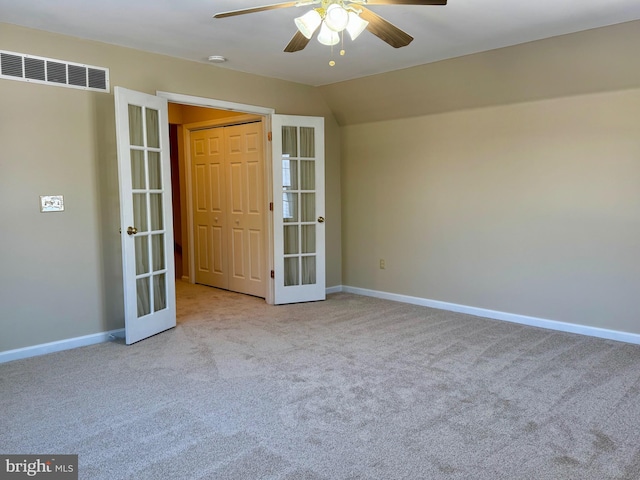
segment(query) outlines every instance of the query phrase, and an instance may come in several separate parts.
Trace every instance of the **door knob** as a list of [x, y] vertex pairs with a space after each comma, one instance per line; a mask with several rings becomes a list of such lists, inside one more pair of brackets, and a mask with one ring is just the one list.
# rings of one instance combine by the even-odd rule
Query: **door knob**
[[325, 218], [321, 216], [319, 217], [318, 217], [317, 221], [320, 223], [324, 223], [325, 219]]
[[129, 226], [127, 230], [127, 234], [130, 235], [134, 235], [138, 233], [138, 231], [136, 227]]

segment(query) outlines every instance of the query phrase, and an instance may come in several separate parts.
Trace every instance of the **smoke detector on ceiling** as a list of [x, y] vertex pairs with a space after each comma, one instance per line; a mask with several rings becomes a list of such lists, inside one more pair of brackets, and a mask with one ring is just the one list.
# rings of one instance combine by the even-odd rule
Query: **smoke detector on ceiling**
[[223, 63], [227, 61], [227, 59], [223, 56], [217, 55], [213, 55], [208, 57], [208, 60], [213, 63]]

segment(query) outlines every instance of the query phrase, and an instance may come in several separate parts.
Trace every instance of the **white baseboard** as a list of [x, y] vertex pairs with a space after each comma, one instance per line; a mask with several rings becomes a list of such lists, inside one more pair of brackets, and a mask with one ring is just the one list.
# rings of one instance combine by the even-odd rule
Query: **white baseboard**
[[342, 285], [338, 285], [338, 286], [327, 287], [326, 290], [326, 294], [329, 295], [327, 294], [339, 293], [343, 291], [343, 287]]
[[116, 330], [78, 337], [37, 345], [11, 350], [0, 352], [0, 363], [42, 355], [46, 354], [105, 342], [114, 337], [124, 337], [124, 329], [118, 329]]
[[412, 304], [472, 315], [553, 330], [572, 333], [601, 338], [636, 344], [640, 344], [640, 335], [632, 333], [606, 329], [522, 315], [462, 305], [428, 299], [348, 286], [342, 286], [342, 291], [349, 293]]

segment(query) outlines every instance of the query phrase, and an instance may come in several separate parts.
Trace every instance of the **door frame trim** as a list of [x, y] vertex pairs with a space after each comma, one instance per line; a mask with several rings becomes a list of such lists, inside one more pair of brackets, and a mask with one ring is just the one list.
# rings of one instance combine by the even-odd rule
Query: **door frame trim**
[[211, 98], [201, 97], [162, 91], [156, 91], [156, 96], [166, 98], [168, 102], [192, 105], [197, 106], [208, 107], [217, 109], [261, 115], [270, 115], [276, 113], [274, 108], [270, 108], [220, 100]]
[[[272, 148], [268, 136], [271, 131], [271, 115], [275, 113], [276, 109], [227, 101], [217, 99], [160, 91], [156, 91], [156, 96], [165, 98], [168, 102], [244, 113], [262, 116], [264, 127], [264, 146], [265, 190], [267, 203], [273, 202], [272, 163]], [[273, 212], [267, 209], [266, 234], [266, 273], [274, 269], [273, 220]], [[193, 208], [191, 195], [187, 195], [187, 221], [190, 226], [187, 230], [190, 253], [189, 264], [189, 279], [192, 284], [195, 280], [193, 252], [194, 253], [193, 236], [190, 230], [193, 224]], [[265, 301], [269, 304], [274, 304], [274, 281], [267, 274], [267, 286], [265, 294]], [[185, 182], [187, 189], [191, 192], [191, 177], [189, 168], [185, 168], [186, 177]], [[185, 134], [190, 131], [185, 127]]]

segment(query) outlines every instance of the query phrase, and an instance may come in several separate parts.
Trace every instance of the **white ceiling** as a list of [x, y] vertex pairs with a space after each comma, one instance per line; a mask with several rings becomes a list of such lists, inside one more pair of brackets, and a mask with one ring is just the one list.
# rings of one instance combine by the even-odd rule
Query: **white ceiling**
[[408, 47], [394, 49], [367, 31], [354, 42], [345, 38], [346, 56], [340, 57], [334, 46], [333, 59], [337, 62], [333, 68], [327, 64], [332, 57], [331, 48], [319, 44], [314, 38], [302, 52], [284, 54], [283, 49], [296, 31], [293, 19], [307, 11], [310, 7], [280, 9], [215, 20], [211, 15], [225, 11], [260, 6], [273, 2], [257, 0], [102, 0], [98, 1], [74, 0], [0, 0], [0, 21], [206, 63], [209, 55], [221, 55], [229, 59], [221, 67], [317, 86], [428, 63], [440, 60], [578, 31], [640, 19], [640, 0], [450, 0], [447, 6], [380, 5], [369, 8], [416, 38]]

